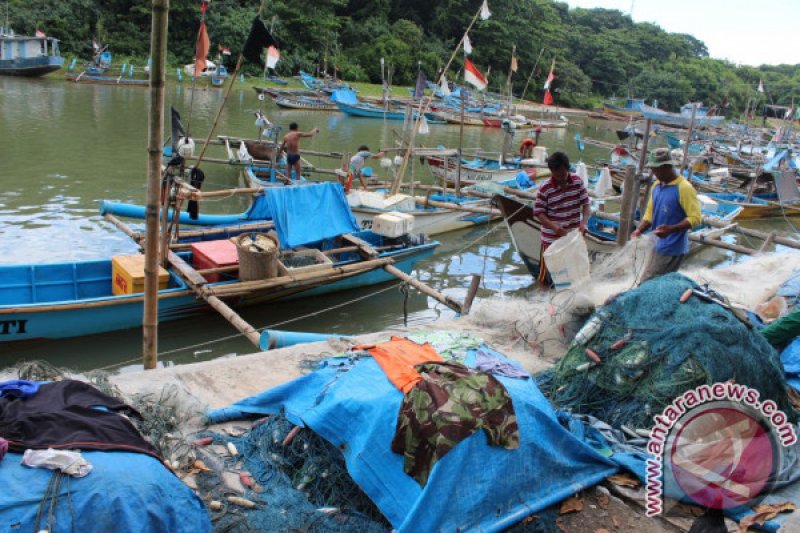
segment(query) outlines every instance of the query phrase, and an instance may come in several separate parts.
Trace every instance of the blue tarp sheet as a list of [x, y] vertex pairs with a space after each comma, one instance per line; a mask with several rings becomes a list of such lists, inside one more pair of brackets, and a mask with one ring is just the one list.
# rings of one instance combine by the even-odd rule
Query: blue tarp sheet
[[[403, 396], [389, 381], [377, 363], [371, 357], [352, 362], [342, 358], [330, 360], [326, 366], [299, 379], [236, 403], [226, 408], [209, 412], [211, 421], [235, 419], [248, 415], [284, 413], [293, 423], [309, 427], [318, 434], [343, 450], [349, 473], [398, 531], [499, 531], [599, 481], [618, 470], [617, 466], [560, 425], [549, 403], [531, 379], [498, 378], [509, 392], [516, 412], [520, 434], [520, 448], [513, 450], [490, 446], [484, 431], [478, 431], [460, 443], [435, 464], [427, 484], [423, 488], [403, 471], [403, 457], [392, 452], [390, 446]], [[472, 352], [466, 361], [475, 360]]]
[[[56, 527], [49, 531], [106, 532], [121, 531], [159, 533], [202, 533], [212, 531], [211, 523], [205, 506], [193, 492], [156, 459], [145, 454], [121, 452], [84, 451], [81, 455], [93, 465], [93, 470], [86, 477], [64, 479], [61, 484], [55, 514]], [[47, 529], [47, 505], [43, 514], [41, 523], [36, 527], [36, 516], [52, 475], [50, 470], [26, 467], [21, 464], [22, 454], [8, 453], [0, 462], [0, 531], [14, 531], [29, 532]]]
[[781, 353], [781, 362], [783, 365], [787, 383], [798, 392], [800, 392], [800, 337], [798, 337], [787, 346]]
[[[292, 248], [355, 231], [360, 229], [350, 209], [340, 183], [321, 183], [319, 184], [265, 189], [262, 201], [266, 203], [266, 212], [271, 213], [282, 248]], [[263, 204], [258, 211], [252, 212], [257, 213], [263, 210]]]

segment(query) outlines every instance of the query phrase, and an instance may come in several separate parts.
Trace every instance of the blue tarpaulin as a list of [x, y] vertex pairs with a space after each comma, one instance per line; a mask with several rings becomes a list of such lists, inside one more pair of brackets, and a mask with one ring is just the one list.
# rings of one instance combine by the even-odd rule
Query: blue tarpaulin
[[350, 209], [340, 183], [321, 183], [318, 184], [265, 189], [263, 198], [256, 201], [263, 202], [256, 212], [262, 211], [266, 206], [266, 213], [271, 213], [282, 248], [292, 248], [355, 231], [360, 229]]
[[52, 476], [52, 470], [28, 467], [21, 464], [22, 454], [8, 453], [0, 462], [0, 531], [34, 532], [39, 530], [88, 532], [137, 531], [155, 533], [203, 533], [212, 531], [209, 516], [201, 500], [184, 484], [156, 459], [145, 454], [121, 452], [83, 451], [82, 455], [94, 468], [87, 476], [80, 478], [66, 478], [62, 480], [56, 501], [54, 521], [57, 527], [48, 527], [48, 505], [44, 506], [41, 521], [36, 528], [36, 517]]
[[[500, 531], [530, 515], [597, 483], [619, 469], [616, 465], [560, 425], [546, 398], [541, 394], [533, 380], [498, 377], [512, 398], [520, 432], [520, 447], [514, 451], [489, 445], [484, 431], [476, 432], [458, 444], [435, 464], [426, 485], [422, 487], [403, 471], [403, 457], [390, 449], [403, 396], [390, 382], [375, 360], [366, 357], [350, 364], [340, 358], [332, 360], [322, 368], [289, 383], [240, 401], [226, 408], [209, 412], [210, 421], [216, 422], [254, 415], [284, 413], [293, 423], [308, 427], [343, 451], [350, 475], [398, 531]], [[466, 360], [474, 360], [474, 349]]]

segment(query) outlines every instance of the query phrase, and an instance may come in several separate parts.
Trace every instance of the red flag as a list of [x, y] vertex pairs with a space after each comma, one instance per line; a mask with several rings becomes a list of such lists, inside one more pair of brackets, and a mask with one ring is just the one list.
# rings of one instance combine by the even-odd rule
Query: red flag
[[35, 31], [35, 37], [46, 37], [46, 34], [38, 29], [38, 26]]
[[470, 83], [480, 91], [486, 89], [488, 82], [486, 78], [468, 58], [465, 58], [464, 67], [464, 76], [465, 82]]
[[201, 3], [200, 11], [202, 15], [203, 14], [205, 13], [208, 7], [209, 1], [207, 0], [203, 0]]
[[210, 41], [208, 36], [205, 22], [201, 22], [198, 34], [196, 47], [195, 76], [196, 77], [207, 67], [206, 59], [210, 46]]
[[554, 101], [554, 100], [551, 93], [549, 89], [546, 89], [543, 102], [544, 105], [552, 105]]

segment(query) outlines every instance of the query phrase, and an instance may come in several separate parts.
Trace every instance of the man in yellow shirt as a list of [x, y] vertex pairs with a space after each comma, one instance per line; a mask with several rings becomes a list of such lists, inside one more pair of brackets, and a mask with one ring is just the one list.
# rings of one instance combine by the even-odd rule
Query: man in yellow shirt
[[657, 240], [655, 249], [640, 282], [678, 270], [689, 248], [688, 231], [702, 222], [700, 203], [695, 190], [686, 178], [677, 174], [675, 167], [680, 165], [674, 161], [668, 148], [660, 148], [651, 152], [646, 166], [652, 169], [658, 181], [652, 188], [646, 211], [638, 228], [633, 232], [632, 237], [637, 238], [653, 226]]

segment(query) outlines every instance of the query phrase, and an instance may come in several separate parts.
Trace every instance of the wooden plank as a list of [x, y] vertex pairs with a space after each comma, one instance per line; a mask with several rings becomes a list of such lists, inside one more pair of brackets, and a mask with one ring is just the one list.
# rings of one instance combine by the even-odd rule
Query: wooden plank
[[415, 197], [415, 202], [424, 206], [426, 205], [437, 208], [475, 213], [487, 214], [494, 217], [499, 217], [503, 214], [498, 210], [483, 206], [469, 206], [448, 202], [443, 202], [431, 200], [427, 197]]
[[187, 280], [192, 287], [200, 287], [206, 284], [207, 280], [190, 265], [187, 263], [180, 257], [172, 251], [168, 251], [168, 263], [183, 277]]

